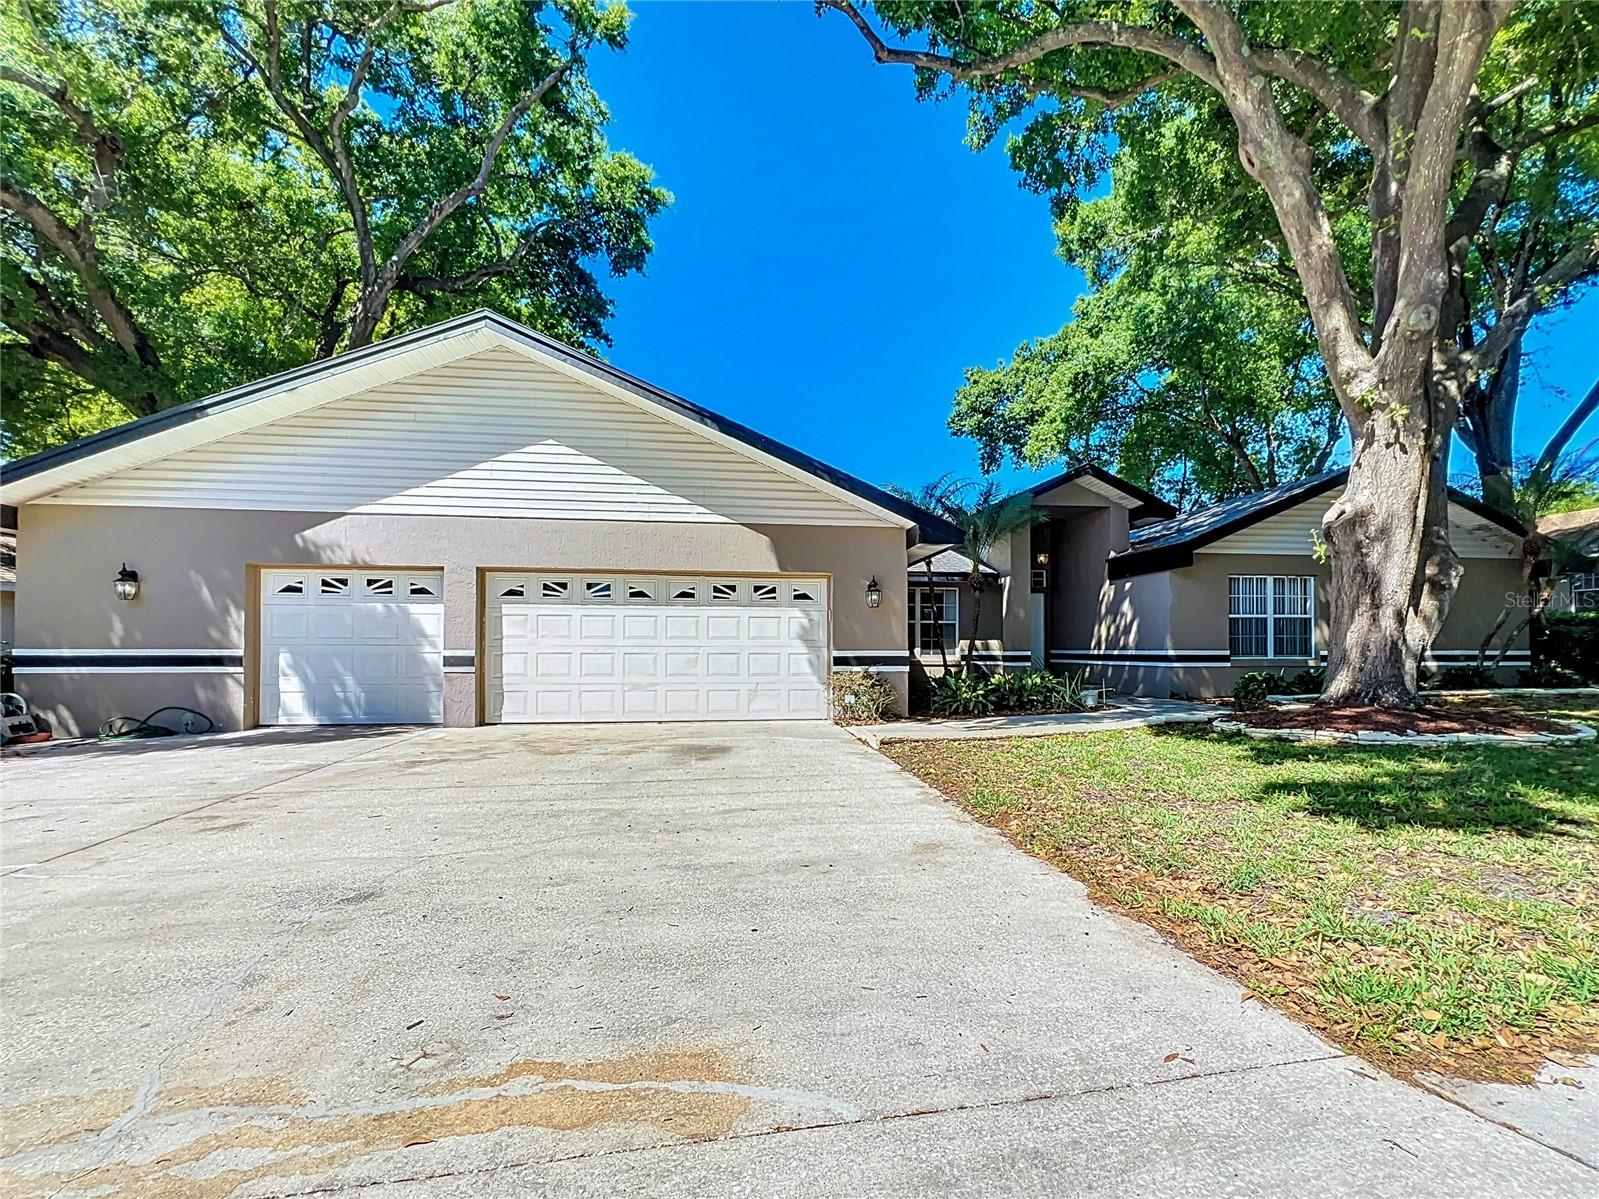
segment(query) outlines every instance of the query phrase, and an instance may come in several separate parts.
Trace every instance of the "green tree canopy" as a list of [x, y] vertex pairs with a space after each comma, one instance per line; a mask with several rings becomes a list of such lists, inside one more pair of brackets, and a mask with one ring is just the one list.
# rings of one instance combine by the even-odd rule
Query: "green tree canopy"
[[643, 164], [605, 144], [606, 108], [586, 78], [587, 55], [625, 45], [627, 10], [587, 0], [395, 0], [387, 5], [338, 0], [269, 0], [240, 6], [205, 0], [109, 0], [84, 7], [57, 0], [25, 0], [0, 12], [0, 111], [8, 136], [1, 203], [6, 453], [29, 452], [61, 435], [137, 415], [482, 305], [494, 306], [571, 343], [601, 345], [611, 308], [601, 276], [641, 270], [652, 247], [648, 222], [670, 201]]
[[[1074, 315], [1092, 320], [1098, 300], [1160, 311], [1188, 292], [1184, 275], [1214, 282], [1228, 311], [1215, 314], [1216, 333], [1239, 336], [1210, 342], [1212, 379], [1250, 419], [1255, 444], [1296, 447], [1277, 461], [1312, 467], [1320, 458], [1313, 424], [1286, 417], [1267, 392], [1232, 387], [1233, 380], [1258, 380], [1275, 359], [1283, 373], [1297, 373], [1301, 399], [1336, 399], [1316, 377], [1324, 375], [1293, 260], [1267, 194], [1246, 175], [1236, 153], [1238, 130], [1220, 97], [1197, 79], [1174, 72], [1139, 75], [1136, 54], [1090, 56], [1073, 54], [1071, 93], [1041, 105], [1038, 88], [1001, 83], [973, 95], [973, 142], [982, 147], [1001, 139], [1026, 186], [1051, 197], [1062, 254], [1084, 270], [1095, 293]], [[1462, 351], [1475, 348], [1554, 265], [1590, 248], [1599, 225], [1599, 137], [1592, 105], [1599, 7], [1534, 2], [1519, 7], [1491, 47], [1461, 141], [1463, 161], [1450, 226], [1454, 249], [1448, 335]], [[1125, 350], [1073, 368], [1066, 363], [1091, 350], [1069, 327], [1060, 336], [1018, 349], [1015, 362], [995, 378], [978, 371], [957, 399], [952, 428], [978, 438], [986, 454], [1003, 447], [1031, 465], [1054, 454], [1094, 454], [1135, 478], [1191, 490], [1196, 498], [1273, 480], [1262, 448], [1255, 472], [1217, 473], [1214, 464], [1237, 453], [1218, 433], [1196, 439], [1169, 386], [1132, 390], [1096, 430], [1082, 423], [1098, 409], [1091, 377], [1167, 379], [1169, 347], [1161, 340], [1110, 339]], [[1363, 323], [1372, 322], [1372, 225], [1365, 210], [1372, 168], [1370, 153], [1318, 96], [1278, 84], [1277, 101], [1306, 143]], [[1323, 44], [1360, 82], [1378, 89], [1391, 49], [1382, 21], [1400, 8], [1319, 4], [1284, 13], [1262, 4], [1250, 9], [1251, 32], [1274, 44]], [[1517, 451], [1512, 435], [1520, 378], [1520, 333], [1462, 393], [1458, 427], [1486, 498], [1508, 510]], [[1025, 403], [1003, 421], [990, 408], [1021, 391], [1002, 376], [1021, 373], [1034, 396], [1041, 388], [1038, 347], [1062, 373], [1051, 404]], [[1131, 431], [1145, 407], [1155, 422], [1178, 414], [1180, 440], [1194, 455], [1163, 460]], [[1546, 308], [1568, 304], [1599, 276], [1591, 255], [1537, 301]], [[1300, 318], [1308, 351], [1301, 356], [1282, 338]], [[915, 5], [883, 5], [879, 11], [909, 19]], [[1178, 302], [1170, 326], [1181, 329], [1186, 307]], [[1123, 323], [1096, 319], [1101, 335]], [[1314, 403], [1290, 406], [1302, 416]]]
[[1414, 705], [1418, 662], [1442, 625], [1463, 568], [1448, 532], [1447, 459], [1457, 421], [1474, 428], [1474, 402], [1507, 379], [1531, 316], [1568, 298], [1599, 274], [1599, 213], [1594, 173], [1599, 101], [1595, 87], [1599, 8], [1569, 0], [1276, 3], [1220, 0], [999, 0], [983, 5], [881, 0], [869, 15], [852, 0], [820, 0], [852, 22], [879, 63], [911, 67], [923, 97], [959, 87], [967, 96], [977, 143], [1008, 132], [1013, 157], [1031, 184], [1054, 196], [1070, 242], [1083, 206], [1113, 164], [1131, 166], [1120, 208], [1156, 245], [1194, 225], [1213, 232], [1226, 268], [1289, 279], [1315, 330], [1317, 350], [1353, 442], [1348, 483], [1323, 523], [1333, 562], [1327, 702]]

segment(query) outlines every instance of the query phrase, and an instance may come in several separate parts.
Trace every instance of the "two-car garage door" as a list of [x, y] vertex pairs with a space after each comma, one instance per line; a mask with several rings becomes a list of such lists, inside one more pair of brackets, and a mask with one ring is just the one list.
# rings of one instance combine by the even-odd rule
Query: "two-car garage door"
[[[820, 578], [696, 576], [507, 572], [484, 576], [483, 697], [488, 722], [585, 722], [825, 718], [830, 657], [827, 581]], [[263, 724], [441, 723], [444, 703], [443, 572], [349, 567], [262, 570], [259, 721]]]
[[822, 579], [634, 576], [604, 573], [495, 573], [485, 577], [486, 718], [491, 722], [813, 719], [825, 717], [829, 653], [826, 583]]

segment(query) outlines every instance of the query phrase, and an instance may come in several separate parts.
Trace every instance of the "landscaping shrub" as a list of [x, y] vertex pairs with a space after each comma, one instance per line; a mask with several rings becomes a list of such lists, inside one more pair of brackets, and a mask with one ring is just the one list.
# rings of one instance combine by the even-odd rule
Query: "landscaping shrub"
[[1517, 686], [1532, 688], [1569, 688], [1583, 686], [1583, 680], [1576, 674], [1562, 667], [1546, 663], [1539, 666], [1520, 670], [1517, 676]]
[[1068, 678], [1052, 674], [1045, 670], [1033, 670], [1004, 674], [991, 679], [990, 686], [997, 709], [1015, 712], [1040, 712], [1074, 710], [1081, 707], [1079, 691]]
[[933, 680], [932, 688], [931, 711], [934, 716], [965, 717], [992, 715], [995, 707], [994, 697], [990, 688], [991, 680], [988, 676], [951, 672]]
[[964, 717], [998, 714], [1075, 711], [1083, 709], [1080, 686], [1069, 677], [1055, 675], [1045, 670], [1034, 669], [991, 676], [952, 674], [932, 681], [932, 715]]
[[1234, 709], [1238, 711], [1258, 710], [1266, 706], [1267, 698], [1280, 680], [1275, 674], [1263, 671], [1252, 671], [1241, 675], [1235, 683], [1232, 695]]
[[1599, 682], [1599, 612], [1546, 614], [1543, 619], [1543, 634], [1539, 643], [1542, 657], [1546, 665], [1556, 666], [1573, 673], [1586, 683]]
[[1446, 690], [1470, 690], [1495, 688], [1500, 685], [1492, 671], [1473, 665], [1460, 665], [1443, 668], [1430, 682], [1429, 686]]
[[1279, 676], [1272, 693], [1280, 695], [1319, 695], [1323, 689], [1325, 681], [1325, 668], [1314, 667], [1302, 670], [1291, 676]]
[[897, 715], [898, 699], [893, 687], [883, 677], [863, 671], [841, 671], [832, 673], [829, 683], [832, 707], [835, 719], [842, 723], [865, 723], [881, 721]]

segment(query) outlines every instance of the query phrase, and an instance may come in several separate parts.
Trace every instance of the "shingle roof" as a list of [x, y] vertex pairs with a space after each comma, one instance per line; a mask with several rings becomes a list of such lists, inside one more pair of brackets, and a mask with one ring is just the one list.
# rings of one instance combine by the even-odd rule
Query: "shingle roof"
[[[1129, 551], [1110, 559], [1109, 578], [1118, 579], [1191, 564], [1193, 550], [1345, 485], [1349, 468], [1344, 467], [1234, 498], [1131, 531]], [[1490, 508], [1474, 498], [1451, 487], [1449, 501], [1522, 537], [1526, 531], [1513, 519]]]
[[[971, 574], [971, 559], [955, 550], [945, 550], [931, 556], [931, 566], [935, 576], [958, 576], [964, 578]], [[928, 561], [924, 559], [914, 563], [908, 567], [908, 575], [913, 582], [917, 577], [925, 577]], [[984, 574], [998, 576], [999, 572], [985, 562], [981, 569]]]

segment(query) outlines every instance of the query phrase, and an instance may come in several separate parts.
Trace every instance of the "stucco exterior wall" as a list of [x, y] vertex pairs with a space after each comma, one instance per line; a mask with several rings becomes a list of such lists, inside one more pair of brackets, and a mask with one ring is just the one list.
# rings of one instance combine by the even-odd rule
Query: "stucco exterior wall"
[[[616, 570], [682, 573], [799, 573], [831, 575], [833, 653], [904, 653], [906, 620], [905, 537], [899, 528], [554, 520], [77, 506], [34, 504], [19, 511], [17, 624], [26, 631], [26, 649], [211, 649], [245, 656], [242, 673], [22, 674], [17, 687], [62, 735], [86, 735], [110, 715], [142, 715], [165, 703], [200, 708], [226, 729], [252, 724], [256, 681], [256, 567], [275, 565], [336, 565], [443, 569], [446, 654], [474, 654], [482, 662], [478, 572], [485, 569]], [[479, 688], [472, 672], [445, 675], [445, 722], [456, 726], [480, 720]], [[124, 560], [141, 574], [141, 594], [132, 602], [115, 600], [110, 584]], [[864, 588], [874, 575], [883, 593], [879, 608], [867, 607]], [[902, 669], [887, 675], [904, 702], [907, 678]]]
[[[1290, 674], [1324, 662], [1330, 635], [1329, 617], [1330, 569], [1306, 555], [1239, 555], [1199, 553], [1193, 566], [1164, 573], [1170, 578], [1169, 620], [1171, 648], [1181, 650], [1226, 650], [1229, 644], [1227, 605], [1229, 575], [1309, 575], [1316, 578], [1315, 653], [1311, 658], [1294, 660], [1277, 658], [1235, 659], [1226, 667], [1175, 667], [1171, 673], [1171, 688], [1178, 694], [1213, 695], [1228, 694], [1239, 675], [1256, 669]], [[1507, 602], [1519, 589], [1519, 567], [1514, 561], [1469, 557], [1449, 613], [1433, 649], [1449, 665], [1468, 651], [1474, 652]], [[1501, 670], [1501, 682], [1513, 681], [1516, 665], [1524, 663], [1529, 639], [1524, 631], [1511, 644], [1521, 652], [1521, 662]]]
[[1095, 647], [1105, 603], [1106, 560], [1112, 553], [1127, 549], [1129, 511], [1118, 505], [1106, 504], [1098, 507], [1068, 510], [1053, 516], [1040, 531], [1046, 534], [1050, 556], [1047, 646], [1059, 650], [1080, 650]]

